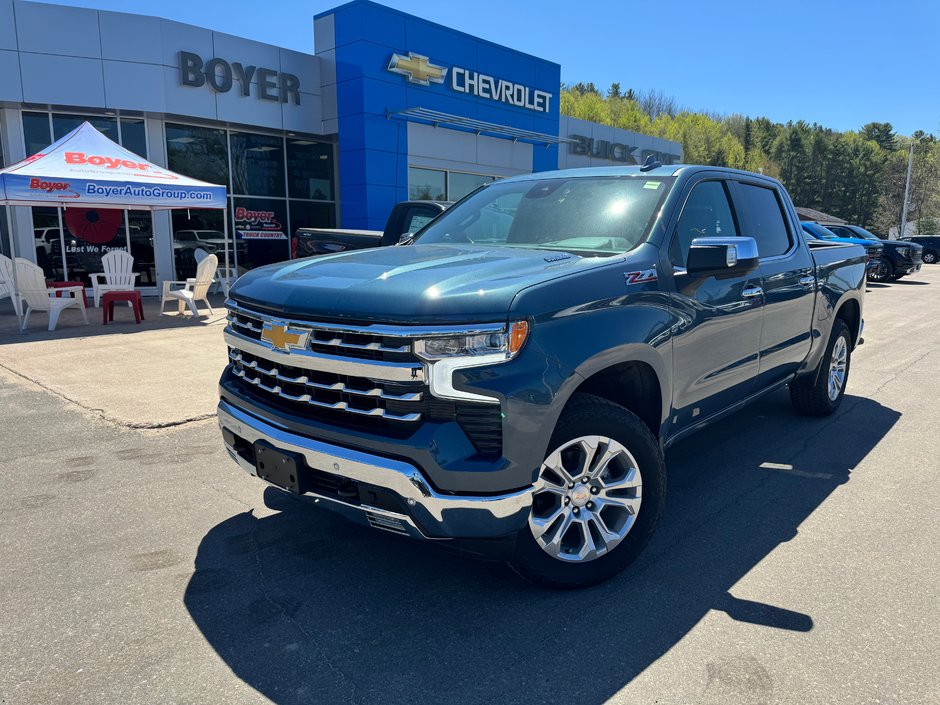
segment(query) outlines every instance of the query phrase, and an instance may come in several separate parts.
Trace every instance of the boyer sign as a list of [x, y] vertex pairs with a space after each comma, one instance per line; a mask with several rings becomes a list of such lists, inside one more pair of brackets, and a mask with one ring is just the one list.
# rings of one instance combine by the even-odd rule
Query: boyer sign
[[230, 62], [222, 58], [214, 57], [205, 61], [197, 54], [186, 51], [179, 51], [180, 82], [183, 86], [200, 87], [207, 86], [219, 94], [231, 91], [237, 80], [239, 93], [245, 97], [253, 96], [260, 100], [300, 105], [300, 79], [294, 74], [237, 62]]

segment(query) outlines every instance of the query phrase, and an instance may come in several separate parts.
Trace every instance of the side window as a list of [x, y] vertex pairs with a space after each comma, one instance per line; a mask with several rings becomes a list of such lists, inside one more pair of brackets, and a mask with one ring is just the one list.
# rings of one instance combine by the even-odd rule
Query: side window
[[786, 220], [776, 191], [770, 188], [741, 183], [737, 185], [748, 219], [748, 226], [753, 231], [745, 233], [757, 242], [760, 258], [777, 256], [785, 253], [790, 249], [791, 239]]
[[687, 261], [688, 253], [693, 239], [703, 237], [735, 237], [739, 235], [725, 188], [721, 181], [706, 181], [696, 185], [687, 199], [678, 222], [676, 231], [670, 246], [670, 260], [674, 265], [684, 267]]
[[855, 233], [852, 232], [844, 228], [837, 226], [826, 226], [831, 230], [841, 237], [855, 237]]

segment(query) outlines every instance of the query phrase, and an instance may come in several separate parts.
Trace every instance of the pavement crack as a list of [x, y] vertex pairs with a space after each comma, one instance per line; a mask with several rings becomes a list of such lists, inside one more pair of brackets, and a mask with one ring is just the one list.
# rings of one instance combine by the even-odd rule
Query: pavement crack
[[321, 645], [314, 633], [305, 628], [300, 621], [291, 616], [282, 604], [269, 594], [260, 548], [255, 537], [258, 522], [257, 517], [249, 533], [249, 540], [257, 568], [259, 577], [257, 584], [264, 599], [280, 614], [283, 619], [297, 629], [317, 654], [319, 661], [325, 664], [336, 678], [344, 686], [343, 690], [350, 694], [346, 701], [352, 703], [361, 702], [357, 695], [355, 683], [348, 679], [343, 671], [332, 662], [327, 651]]
[[68, 396], [60, 391], [22, 373], [0, 362], [0, 368], [14, 376], [34, 385], [75, 406], [88, 413], [95, 415], [105, 422], [122, 428], [138, 430], [156, 430], [174, 428], [206, 420], [216, 416], [215, 412], [200, 414], [170, 421], [156, 422], [133, 422], [110, 415], [104, 409], [90, 406]]

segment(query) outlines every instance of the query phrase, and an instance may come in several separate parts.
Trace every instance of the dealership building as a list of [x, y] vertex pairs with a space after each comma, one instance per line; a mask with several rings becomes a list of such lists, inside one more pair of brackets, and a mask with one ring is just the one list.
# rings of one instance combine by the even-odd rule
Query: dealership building
[[[17, 254], [36, 260], [51, 279], [86, 281], [108, 249], [129, 248], [145, 291], [161, 280], [191, 275], [195, 247], [222, 251], [223, 217], [235, 235], [229, 255], [240, 271], [293, 256], [291, 234], [299, 227], [381, 228], [394, 203], [408, 199], [456, 200], [492, 179], [559, 168], [642, 163], [651, 154], [664, 163], [679, 163], [682, 149], [677, 143], [559, 115], [560, 65], [364, 0], [357, 0], [313, 17], [312, 53], [304, 53], [159, 18], [15, 0], [0, 0], [0, 165], [10, 165], [45, 148], [87, 120], [108, 137], [158, 165], [229, 189], [227, 212], [192, 209], [168, 212], [127, 211], [115, 232], [84, 239], [55, 208], [11, 208]], [[0, 252], [10, 255], [6, 218], [0, 218]]]

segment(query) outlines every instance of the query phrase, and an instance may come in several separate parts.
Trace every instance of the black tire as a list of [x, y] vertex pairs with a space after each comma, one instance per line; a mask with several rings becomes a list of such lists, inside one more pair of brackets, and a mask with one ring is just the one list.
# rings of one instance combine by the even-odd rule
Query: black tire
[[540, 547], [528, 526], [518, 532], [515, 551], [509, 565], [525, 579], [549, 587], [570, 589], [586, 587], [609, 579], [623, 571], [642, 551], [654, 533], [664, 506], [666, 489], [666, 473], [662, 449], [647, 426], [635, 415], [623, 407], [602, 398], [586, 394], [576, 394], [571, 399], [558, 422], [549, 445], [548, 455], [571, 440], [589, 435], [602, 435], [622, 444], [635, 459], [642, 479], [642, 500], [632, 527], [620, 543], [608, 552], [592, 560], [574, 563], [555, 558]]
[[894, 275], [894, 267], [890, 260], [882, 258], [880, 267], [873, 272], [869, 277], [870, 280], [876, 282], [886, 282], [891, 280]]
[[924, 263], [933, 264], [937, 262], [938, 258], [937, 253], [932, 251], [928, 251], [923, 253], [922, 258]]
[[[811, 416], [829, 416], [837, 410], [843, 399], [850, 372], [852, 343], [848, 326], [842, 319], [836, 319], [834, 323], [825, 354], [816, 372], [794, 380], [789, 386], [791, 402], [798, 413]], [[834, 349], [840, 337], [844, 339], [846, 347], [845, 374], [843, 383], [835, 399], [831, 398], [829, 392], [829, 371]]]

